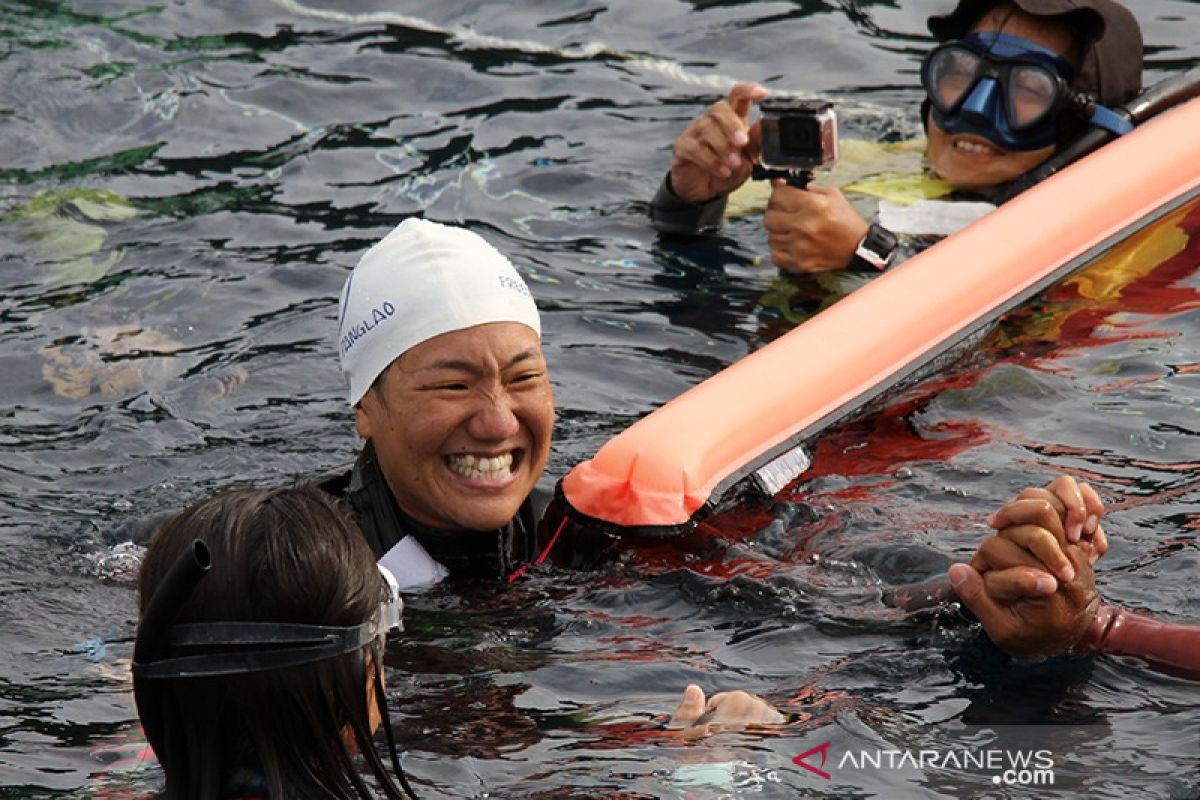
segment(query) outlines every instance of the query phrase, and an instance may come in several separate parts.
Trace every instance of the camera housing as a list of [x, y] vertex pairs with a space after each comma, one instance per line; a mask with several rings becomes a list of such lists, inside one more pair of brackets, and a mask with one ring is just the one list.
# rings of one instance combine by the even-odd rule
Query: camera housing
[[761, 104], [761, 145], [760, 164], [769, 173], [797, 175], [832, 165], [838, 157], [837, 119], [832, 105], [829, 101], [777, 98], [767, 98]]

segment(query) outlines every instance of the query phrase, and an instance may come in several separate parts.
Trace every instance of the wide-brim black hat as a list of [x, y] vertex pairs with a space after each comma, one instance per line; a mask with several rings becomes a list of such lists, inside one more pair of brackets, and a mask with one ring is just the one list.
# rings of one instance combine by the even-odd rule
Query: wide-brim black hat
[[[1140, 27], [1132, 12], [1112, 0], [1008, 0], [1015, 6], [1031, 16], [1053, 18], [1065, 25], [1083, 45], [1083, 58], [1072, 88], [1094, 95], [1104, 106], [1121, 105], [1137, 95], [1142, 85], [1143, 43]], [[1000, 4], [1003, 0], [959, 0], [954, 10], [946, 14], [931, 16], [927, 22], [928, 28], [938, 41], [963, 38], [984, 14]]]

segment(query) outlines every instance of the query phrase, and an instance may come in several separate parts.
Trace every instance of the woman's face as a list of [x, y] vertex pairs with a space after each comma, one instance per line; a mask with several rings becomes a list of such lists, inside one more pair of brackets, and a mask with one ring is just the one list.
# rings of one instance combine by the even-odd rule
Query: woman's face
[[[1031, 151], [1006, 150], [985, 138], [972, 133], [950, 134], [938, 127], [931, 111], [927, 122], [928, 140], [926, 156], [932, 168], [943, 180], [960, 189], [986, 189], [1002, 184], [1019, 176], [1046, 160], [1054, 153], [1054, 146]], [[1070, 59], [1074, 42], [1067, 27], [1016, 10], [1011, 13], [1002, 9], [994, 9], [979, 20], [972, 29], [972, 33], [1002, 31], [1007, 34], [1020, 37], [1048, 48]]]

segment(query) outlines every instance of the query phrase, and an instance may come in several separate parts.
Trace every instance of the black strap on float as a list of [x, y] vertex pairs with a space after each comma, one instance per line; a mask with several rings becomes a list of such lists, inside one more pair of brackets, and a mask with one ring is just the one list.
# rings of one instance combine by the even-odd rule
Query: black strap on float
[[1086, 114], [1091, 124], [1085, 133], [1039, 165], [989, 195], [989, 199], [998, 205], [1008, 201], [1071, 164], [1117, 138], [1124, 128], [1114, 117], [1135, 126], [1178, 104], [1200, 96], [1200, 68], [1196, 68], [1157, 83], [1147, 89], [1127, 105], [1110, 110], [1092, 103]]

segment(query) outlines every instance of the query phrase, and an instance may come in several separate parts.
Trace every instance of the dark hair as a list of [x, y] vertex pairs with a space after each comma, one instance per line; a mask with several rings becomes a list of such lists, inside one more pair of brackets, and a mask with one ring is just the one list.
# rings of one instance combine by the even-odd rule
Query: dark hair
[[[385, 797], [408, 798], [393, 782], [373, 746], [368, 697], [371, 690], [386, 721], [381, 652], [369, 646], [313, 663], [259, 672], [202, 677], [140, 679], [135, 672], [135, 690], [147, 737], [166, 773], [165, 797], [210, 800], [227, 796], [229, 782], [242, 771], [261, 776], [270, 797], [374, 798], [359, 772], [343, 732], [348, 731]], [[383, 584], [372, 553], [355, 524], [333, 498], [315, 487], [231, 490], [196, 503], [165, 522], [148, 547], [139, 578], [140, 612], [145, 615], [150, 599], [178, 558], [199, 539], [206, 544], [213, 568], [179, 607], [173, 623], [265, 622], [354, 627], [371, 618], [381, 602]]]

